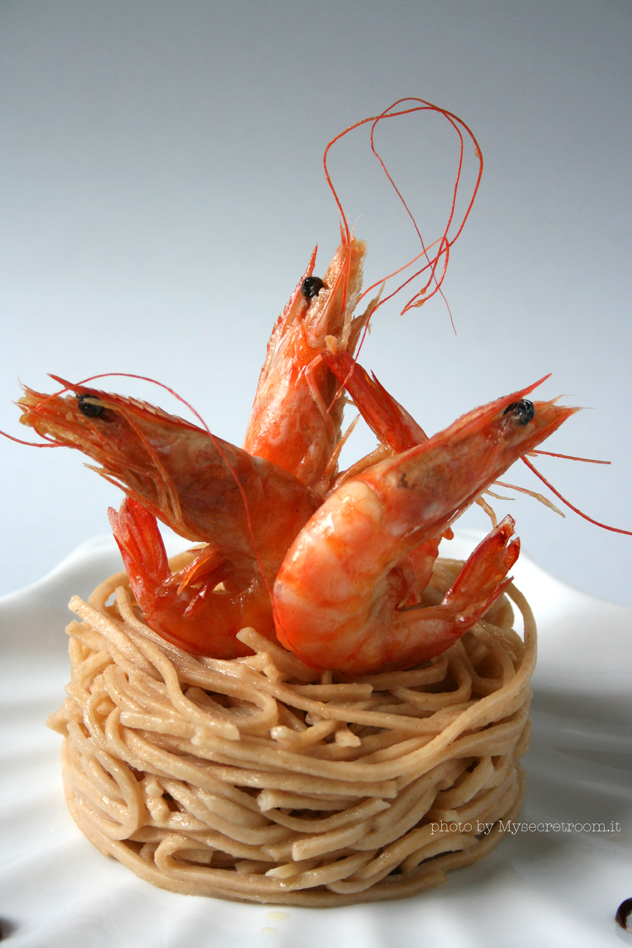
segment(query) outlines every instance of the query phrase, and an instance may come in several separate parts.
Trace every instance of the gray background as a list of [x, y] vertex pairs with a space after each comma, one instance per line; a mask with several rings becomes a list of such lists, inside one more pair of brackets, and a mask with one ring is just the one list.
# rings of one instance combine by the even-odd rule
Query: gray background
[[[321, 172], [324, 145], [344, 127], [406, 95], [420, 95], [460, 115], [476, 133], [486, 159], [482, 187], [465, 232], [454, 248], [444, 287], [457, 330], [441, 300], [401, 317], [397, 305], [380, 310], [361, 359], [432, 434], [469, 408], [553, 373], [541, 396], [563, 393], [570, 403], [588, 407], [545, 447], [613, 461], [609, 468], [541, 458], [539, 467], [573, 502], [597, 519], [632, 530], [630, 331], [631, 272], [630, 199], [632, 6], [628, 0], [418, 0], [414, 2], [196, 2], [37, 1], [0, 3], [2, 248], [0, 428], [21, 437], [27, 430], [17, 424], [18, 379], [48, 391], [47, 371], [75, 380], [105, 371], [129, 371], [158, 378], [192, 401], [219, 436], [241, 443], [268, 335], [317, 242], [321, 273], [337, 243], [337, 212]], [[121, 500], [117, 490], [84, 469], [77, 452], [32, 450], [0, 438], [1, 594], [37, 580], [81, 541], [107, 531], [106, 507]], [[527, 497], [495, 507], [515, 515], [525, 551], [559, 579], [597, 596], [632, 605], [628, 578], [632, 538], [604, 532], [569, 513], [565, 522]], [[356, 234], [369, 240], [368, 278], [373, 282], [417, 251], [410, 224], [371, 161], [366, 135], [355, 134], [333, 154], [332, 171]], [[390, 125], [382, 139], [389, 168], [404, 192], [427, 240], [439, 234], [447, 212], [456, 157], [455, 138], [431, 117]], [[110, 389], [140, 395], [180, 412], [159, 390], [113, 379]], [[509, 477], [538, 490], [538, 481], [519, 464]], [[486, 517], [475, 509], [462, 525], [487, 530]], [[350, 457], [370, 449], [369, 437], [356, 439]]]

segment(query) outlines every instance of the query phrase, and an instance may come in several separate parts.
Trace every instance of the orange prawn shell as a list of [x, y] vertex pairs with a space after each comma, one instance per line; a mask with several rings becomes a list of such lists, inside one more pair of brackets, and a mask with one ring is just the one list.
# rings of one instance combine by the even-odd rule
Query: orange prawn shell
[[[259, 555], [266, 573], [273, 578], [290, 543], [321, 501], [289, 472], [216, 437], [192, 423], [139, 400], [127, 398], [80, 385], [75, 386], [58, 379], [74, 394], [49, 396], [27, 389], [18, 403], [23, 413], [20, 420], [51, 442], [79, 449], [103, 466], [96, 471], [142, 503], [157, 517], [186, 539], [217, 544], [236, 565], [248, 568]], [[97, 417], [86, 416], [79, 408], [77, 396], [92, 396], [103, 410]], [[270, 510], [284, 509], [285, 517], [270, 517]]]
[[329, 488], [332, 474], [326, 473], [340, 436], [344, 402], [335, 398], [340, 387], [339, 382], [320, 357], [327, 336], [333, 336], [345, 347], [354, 348], [366, 317], [350, 318], [361, 288], [365, 243], [351, 236], [349, 241], [343, 240], [323, 278], [324, 288], [311, 300], [304, 299], [301, 292], [302, 281], [313, 273], [316, 251], [312, 256], [306, 272], [276, 324], [268, 345], [266, 360], [261, 373], [244, 445], [250, 454], [267, 459], [294, 473], [304, 483], [322, 494]]
[[[534, 418], [523, 426], [504, 410], [531, 392], [533, 385], [470, 412], [427, 441], [378, 464], [340, 486], [316, 512], [293, 543], [279, 571], [273, 593], [277, 638], [307, 663], [320, 668], [333, 668], [350, 673], [374, 670], [385, 664], [396, 663], [399, 649], [402, 664], [414, 664], [417, 656], [397, 607], [406, 599], [407, 584], [404, 566], [408, 552], [441, 534], [479, 495], [519, 457], [556, 430], [577, 408], [558, 407], [552, 402], [536, 402]], [[438, 636], [435, 655], [454, 641]]]

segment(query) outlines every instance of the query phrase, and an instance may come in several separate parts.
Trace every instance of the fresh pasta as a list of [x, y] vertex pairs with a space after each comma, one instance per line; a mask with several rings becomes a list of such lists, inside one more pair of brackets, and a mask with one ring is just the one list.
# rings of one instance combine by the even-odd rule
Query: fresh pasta
[[[79, 619], [68, 626], [72, 675], [64, 703], [47, 723], [63, 735], [62, 766], [66, 800], [73, 819], [91, 842], [153, 884], [176, 892], [269, 903], [329, 906], [402, 897], [444, 883], [446, 870], [476, 862], [501, 840], [504, 823], [516, 815], [523, 799], [523, 772], [518, 762], [529, 743], [530, 678], [535, 664], [536, 632], [530, 608], [515, 587], [507, 591], [523, 615], [524, 638], [512, 630], [513, 611], [506, 595], [446, 652], [416, 668], [355, 678], [312, 669], [250, 628], [238, 633], [254, 654], [229, 661], [194, 656], [164, 641], [145, 624], [131, 594], [125, 573], [120, 573], [103, 582], [85, 603], [76, 596], [69, 604]], [[450, 586], [462, 563], [439, 559], [426, 594], [430, 602]]]

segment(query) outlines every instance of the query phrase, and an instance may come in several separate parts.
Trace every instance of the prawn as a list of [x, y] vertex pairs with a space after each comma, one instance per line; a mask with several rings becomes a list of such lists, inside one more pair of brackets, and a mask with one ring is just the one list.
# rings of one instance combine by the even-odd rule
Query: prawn
[[511, 580], [506, 576], [520, 552], [512, 518], [506, 517], [473, 552], [439, 606], [408, 607], [409, 589], [406, 562], [409, 553], [442, 534], [511, 464], [549, 436], [578, 409], [557, 406], [554, 401], [534, 403], [525, 398], [542, 381], [469, 412], [445, 429], [422, 443], [382, 461], [346, 481], [333, 491], [294, 540], [281, 566], [273, 588], [273, 610], [278, 640], [310, 666], [355, 674], [412, 666], [446, 650], [492, 606]]
[[[51, 443], [79, 449], [102, 466], [93, 469], [130, 495], [118, 515], [111, 511], [110, 519], [136, 598], [154, 628], [171, 641], [193, 651], [230, 658], [247, 650], [234, 637], [241, 627], [256, 624], [262, 634], [275, 638], [268, 590], [292, 540], [319, 506], [320, 499], [290, 472], [214, 436], [195, 425], [146, 403], [57, 379], [72, 395], [46, 395], [27, 388], [18, 403], [22, 413], [20, 420]], [[208, 544], [181, 574], [171, 574], [156, 517], [184, 538]], [[270, 517], [270, 510], [283, 510], [283, 516]]]
[[[325, 177], [341, 217], [341, 242], [323, 278], [313, 276], [316, 254], [314, 249], [305, 273], [272, 330], [243, 447], [252, 454], [271, 460], [290, 471], [323, 498], [333, 486], [337, 472], [337, 458], [342, 445], [341, 432], [344, 400], [340, 398], [341, 381], [323, 356], [326, 347], [335, 346], [337, 352], [351, 357], [360, 348], [370, 320], [377, 309], [423, 273], [429, 274], [424, 285], [402, 310], [421, 305], [441, 289], [451, 246], [461, 233], [476, 196], [482, 172], [482, 155], [473, 133], [458, 117], [424, 100], [413, 98], [399, 100], [379, 114], [363, 119], [336, 135], [325, 148], [323, 159]], [[344, 137], [366, 125], [370, 126], [370, 148], [412, 222], [422, 250], [401, 268], [361, 291], [366, 244], [354, 237], [328, 169], [328, 152]], [[406, 203], [375, 147], [375, 131], [382, 121], [431, 111], [446, 120], [459, 137], [459, 155], [448, 221], [440, 237], [427, 246]], [[455, 211], [461, 180], [466, 137], [473, 146], [478, 168], [469, 201], [460, 221], [455, 221]], [[420, 261], [424, 261], [399, 286], [387, 295], [382, 292], [388, 282]], [[378, 287], [382, 286], [361, 315], [353, 316], [357, 304]]]
[[361, 331], [367, 323], [375, 304], [370, 304], [362, 316], [351, 317], [361, 290], [365, 243], [343, 232], [341, 243], [323, 279], [313, 276], [316, 250], [312, 253], [308, 268], [274, 327], [268, 345], [243, 446], [251, 454], [274, 462], [297, 476], [299, 480], [323, 496], [329, 490], [335, 471], [335, 450], [340, 440], [344, 402], [336, 398], [340, 386], [336, 377], [320, 358], [326, 337], [332, 337], [353, 353]]

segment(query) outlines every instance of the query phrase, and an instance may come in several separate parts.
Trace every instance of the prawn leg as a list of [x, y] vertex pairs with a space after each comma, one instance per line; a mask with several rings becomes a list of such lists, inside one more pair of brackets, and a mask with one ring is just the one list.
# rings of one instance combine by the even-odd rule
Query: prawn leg
[[506, 516], [481, 542], [469, 557], [453, 585], [446, 594], [440, 607], [458, 612], [460, 617], [459, 621], [469, 621], [470, 614], [475, 615], [475, 622], [488, 610], [504, 591], [511, 581], [506, 576], [519, 557], [520, 549], [520, 539], [514, 536], [515, 522], [511, 516]]
[[217, 658], [233, 658], [251, 651], [234, 637], [241, 628], [255, 626], [258, 632], [271, 639], [275, 638], [268, 593], [264, 583], [253, 580], [247, 589], [232, 593], [227, 590], [215, 591], [216, 586], [224, 579], [229, 587], [230, 569], [217, 552], [204, 547], [190, 565], [175, 574], [171, 570], [156, 519], [144, 506], [130, 497], [125, 497], [118, 513], [110, 508], [108, 513], [113, 534], [121, 553], [132, 590], [149, 626], [168, 641], [194, 654], [211, 655]]
[[519, 539], [513, 536], [515, 523], [508, 515], [500, 524], [489, 533], [468, 558], [452, 587], [448, 591], [439, 605], [398, 611], [389, 634], [392, 640], [388, 647], [395, 650], [399, 660], [406, 662], [407, 655], [413, 655], [416, 663], [435, 657], [439, 643], [442, 651], [449, 647], [466, 631], [482, 618], [511, 582], [507, 575], [518, 558], [520, 547]]

